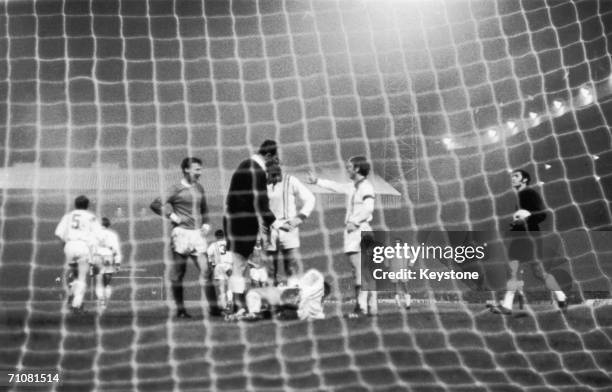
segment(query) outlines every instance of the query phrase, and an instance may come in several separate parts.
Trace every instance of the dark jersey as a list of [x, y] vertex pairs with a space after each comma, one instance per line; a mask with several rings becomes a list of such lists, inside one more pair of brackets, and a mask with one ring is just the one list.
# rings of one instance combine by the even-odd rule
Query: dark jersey
[[542, 200], [539, 194], [534, 189], [528, 188], [518, 191], [518, 203], [515, 209], [523, 209], [528, 211], [532, 214], [524, 221], [520, 221], [512, 222], [511, 227], [511, 231], [539, 231], [539, 224], [546, 219], [546, 211]]
[[208, 209], [204, 190], [201, 184], [195, 183], [188, 187], [182, 182], [177, 185], [171, 187], [163, 197], [164, 202], [162, 204], [162, 198], [155, 199], [151, 205], [151, 209], [156, 213], [168, 217], [171, 213], [175, 213], [181, 220], [180, 227], [187, 229], [199, 229], [203, 223], [208, 223]]

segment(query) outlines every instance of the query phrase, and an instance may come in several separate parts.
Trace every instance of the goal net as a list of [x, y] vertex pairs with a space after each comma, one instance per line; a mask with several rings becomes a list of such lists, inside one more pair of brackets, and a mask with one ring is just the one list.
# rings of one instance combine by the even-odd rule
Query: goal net
[[[479, 0], [210, 0], [16, 0], [0, 2], [0, 292], [0, 368], [59, 372], [63, 382], [46, 385], [52, 390], [498, 390], [503, 387], [518, 390], [608, 390], [611, 386], [612, 310], [608, 301], [611, 284], [612, 155], [610, 129], [612, 108], [611, 49], [612, 3], [607, 1]], [[301, 230], [301, 257], [305, 266], [321, 271], [333, 288], [326, 321], [228, 324], [208, 316], [202, 278], [188, 265], [185, 297], [195, 319], [178, 322], [169, 288], [170, 226], [148, 208], [152, 200], [181, 179], [180, 161], [189, 155], [203, 159], [202, 184], [206, 192], [213, 230], [221, 228], [225, 196], [232, 173], [266, 138], [278, 141], [283, 169], [305, 182], [308, 170], [333, 180], [348, 181], [343, 169], [347, 157], [364, 154], [371, 162], [376, 197], [373, 229], [389, 231], [446, 230], [505, 232], [517, 206], [509, 175], [514, 168], [528, 171], [549, 212], [541, 230], [554, 233], [558, 263], [571, 282], [568, 293], [573, 306], [566, 314], [558, 312], [547, 296], [533, 296], [524, 317], [498, 318], [485, 310], [484, 300], [494, 298], [491, 289], [469, 298], [445, 295], [458, 289], [454, 284], [414, 289], [412, 311], [400, 312], [390, 300], [394, 293], [381, 294], [380, 317], [349, 321], [341, 315], [352, 308], [352, 272], [342, 253], [345, 199], [312, 186], [318, 205]], [[112, 300], [105, 314], [76, 317], [65, 313], [64, 263], [61, 245], [52, 232], [79, 194], [88, 195], [95, 213], [109, 218], [122, 241], [124, 267], [114, 278]], [[26, 390], [28, 385], [6, 384], [13, 390]], [[95, 294], [88, 291], [86, 306], [90, 306]]]

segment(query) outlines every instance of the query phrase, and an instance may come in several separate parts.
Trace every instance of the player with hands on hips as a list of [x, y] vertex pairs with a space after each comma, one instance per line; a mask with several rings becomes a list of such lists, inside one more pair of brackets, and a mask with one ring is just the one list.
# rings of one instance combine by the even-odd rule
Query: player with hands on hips
[[183, 178], [179, 183], [173, 186], [161, 197], [155, 198], [150, 207], [156, 214], [166, 217], [171, 221], [172, 225], [171, 237], [173, 261], [170, 271], [170, 277], [173, 296], [176, 304], [178, 318], [191, 318], [190, 314], [185, 310], [183, 294], [183, 280], [186, 272], [187, 260], [191, 259], [198, 270], [201, 274], [203, 269], [207, 269], [207, 245], [205, 237], [210, 229], [206, 199], [204, 190], [199, 181], [202, 170], [202, 162], [199, 158], [187, 157], [181, 163]]

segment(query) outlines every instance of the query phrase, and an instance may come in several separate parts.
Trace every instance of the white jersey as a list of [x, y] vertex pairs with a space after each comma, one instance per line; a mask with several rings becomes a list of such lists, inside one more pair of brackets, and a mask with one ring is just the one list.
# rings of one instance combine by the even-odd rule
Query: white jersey
[[112, 263], [116, 264], [120, 264], [122, 261], [122, 255], [119, 237], [117, 233], [110, 229], [103, 227], [99, 234], [98, 239], [98, 253], [102, 255], [112, 255]]
[[55, 235], [63, 241], [67, 243], [73, 241], [79, 241], [84, 242], [93, 247], [98, 244], [98, 240], [102, 227], [94, 214], [89, 211], [80, 209], [76, 209], [63, 216], [55, 231]]
[[334, 181], [319, 179], [316, 184], [339, 193], [343, 193], [347, 195], [347, 210], [345, 218], [345, 223], [352, 223], [358, 226], [371, 222], [373, 217], [373, 209], [367, 199], [374, 199], [374, 188], [371, 182], [367, 179], [363, 179], [355, 183], [338, 183]]
[[232, 258], [231, 253], [227, 251], [227, 245], [226, 240], [218, 240], [210, 245], [207, 250], [207, 254], [210, 262], [216, 265], [228, 265], [231, 267], [233, 261]]
[[[276, 220], [272, 226], [270, 234], [270, 238], [267, 239], [266, 250], [273, 251], [278, 250], [278, 245], [282, 249], [293, 249], [300, 247], [299, 234], [299, 230], [297, 227], [289, 231], [279, 230], [279, 227], [289, 220], [299, 216], [303, 219], [309, 217], [315, 205], [315, 197], [309, 189], [295, 177], [290, 175], [283, 175], [281, 181], [275, 184], [270, 184], [267, 186], [270, 210], [274, 213]], [[301, 207], [298, 212], [298, 201]]]

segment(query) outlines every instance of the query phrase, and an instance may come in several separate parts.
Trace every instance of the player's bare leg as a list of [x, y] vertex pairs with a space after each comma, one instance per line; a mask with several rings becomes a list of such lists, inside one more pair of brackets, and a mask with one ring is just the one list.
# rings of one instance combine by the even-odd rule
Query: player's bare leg
[[86, 290], [87, 286], [87, 280], [89, 273], [89, 262], [88, 258], [82, 258], [78, 259], [77, 265], [78, 271], [77, 276], [75, 280], [72, 284], [72, 295], [73, 297], [71, 306], [73, 311], [77, 312], [81, 311]]
[[246, 307], [244, 296], [246, 289], [247, 281], [246, 277], [247, 269], [247, 259], [238, 253], [234, 252], [231, 252], [233, 261], [232, 268], [232, 274], [228, 280], [229, 290], [233, 292], [234, 310], [236, 313], [241, 309], [245, 309]]
[[350, 264], [353, 272], [354, 280], [354, 285], [356, 304], [354, 311], [348, 315], [350, 319], [358, 317], [365, 315], [368, 309], [368, 292], [363, 290], [361, 284], [361, 267], [360, 265], [361, 261], [360, 252], [351, 252], [345, 254]]

